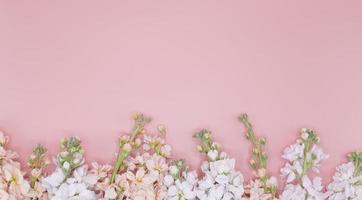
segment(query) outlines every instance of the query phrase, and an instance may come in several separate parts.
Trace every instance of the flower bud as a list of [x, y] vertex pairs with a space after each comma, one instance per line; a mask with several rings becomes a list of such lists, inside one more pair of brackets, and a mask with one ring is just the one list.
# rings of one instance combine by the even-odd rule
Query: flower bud
[[253, 159], [249, 161], [251, 167], [254, 169], [256, 168], [256, 164], [255, 159], [254, 161]]
[[70, 165], [69, 162], [65, 161], [67, 162], [64, 162], [62, 167], [66, 170], [69, 170], [70, 169]]
[[131, 152], [130, 151], [132, 150], [132, 146], [128, 143], [127, 143], [123, 145], [122, 149], [125, 151]]
[[307, 132], [302, 132], [301, 134], [301, 138], [305, 140], [307, 140], [309, 136], [309, 133]]
[[7, 138], [3, 132], [1, 130], [0, 133], [0, 145], [3, 146], [7, 143]]
[[261, 138], [260, 140], [260, 144], [265, 145], [266, 143], [266, 139], [265, 138]]
[[165, 134], [166, 133], [166, 129], [164, 125], [158, 125], [157, 128], [160, 133]]
[[135, 146], [138, 147], [141, 145], [142, 141], [138, 138], [137, 138], [134, 143], [135, 143]]
[[31, 172], [31, 176], [36, 177], [40, 177], [41, 176], [41, 172], [43, 172], [39, 169], [32, 169]]
[[209, 159], [209, 160], [214, 161], [217, 159], [218, 155], [218, 151], [214, 150], [212, 150], [208, 152], [207, 155]]
[[76, 158], [73, 160], [73, 164], [76, 165], [77, 165], [81, 162], [80, 159]]
[[66, 151], [64, 151], [60, 153], [61, 158], [62, 157], [64, 157], [68, 156], [69, 153]]
[[266, 170], [263, 168], [262, 168], [258, 170], [258, 177], [264, 177], [266, 174]]

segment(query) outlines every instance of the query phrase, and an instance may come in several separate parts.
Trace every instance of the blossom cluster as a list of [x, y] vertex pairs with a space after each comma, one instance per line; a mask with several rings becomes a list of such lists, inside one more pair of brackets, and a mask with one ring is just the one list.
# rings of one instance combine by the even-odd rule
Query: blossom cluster
[[305, 128], [300, 130], [300, 136], [295, 143], [285, 148], [282, 157], [286, 161], [284, 166], [280, 169], [281, 181], [279, 185], [276, 177], [269, 175], [268, 168], [267, 142], [265, 138], [257, 136], [246, 114], [239, 115], [239, 120], [244, 126], [246, 139], [250, 142], [251, 148], [249, 164], [252, 171], [251, 180], [245, 180], [243, 174], [239, 171], [236, 159], [224, 152], [221, 144], [215, 141], [210, 130], [203, 129], [193, 135], [200, 143], [196, 148], [205, 158], [199, 169], [191, 169], [184, 159], [173, 156], [171, 146], [166, 143], [166, 129], [162, 126], [158, 126], [156, 134], [146, 130], [146, 126], [151, 122], [150, 118], [142, 114], [136, 114], [133, 119], [134, 125], [130, 133], [121, 134], [117, 145], [118, 149], [114, 163], [87, 162], [84, 155], [85, 151], [79, 138], [75, 137], [64, 138], [60, 143], [59, 152], [53, 158], [51, 164], [46, 148], [40, 144], [34, 147], [28, 159], [27, 166], [22, 166], [18, 159], [18, 155], [8, 148], [9, 138], [0, 130], [0, 200], [279, 200], [362, 200], [362, 152], [350, 152], [347, 157], [347, 162], [337, 167], [331, 183], [323, 186], [321, 178], [317, 176], [321, 165], [329, 156], [319, 146], [320, 139], [314, 130]]
[[328, 189], [329, 197], [328, 199], [333, 200], [341, 200], [345, 199], [354, 200], [362, 199], [362, 152], [353, 152], [348, 155], [349, 162], [345, 163], [338, 167], [334, 176], [333, 177], [333, 182], [328, 185]]
[[16, 153], [12, 151], [7, 149], [7, 145], [10, 139], [1, 132], [0, 135], [0, 160], [1, 164], [0, 169], [0, 199], [7, 199], [12, 200], [21, 199], [25, 199], [29, 197], [30, 185], [28, 181], [24, 178], [24, 174], [20, 168], [20, 163], [15, 160], [19, 157]]
[[210, 131], [206, 130], [202, 130], [193, 136], [199, 139], [202, 141], [202, 145], [198, 146], [199, 152], [207, 154], [207, 160], [202, 163], [201, 169], [204, 174], [198, 184], [197, 195], [200, 200], [206, 200], [210, 199], [215, 200], [233, 200], [231, 199], [239, 200], [243, 198], [244, 188], [243, 184], [244, 180], [243, 176], [240, 172], [235, 169], [235, 159], [231, 158], [224, 152], [220, 152], [220, 145], [212, 141]]
[[285, 176], [287, 184], [283, 192], [280, 197], [281, 200], [303, 200], [301, 199], [314, 200], [325, 199], [327, 196], [327, 194], [323, 192], [323, 188], [322, 183], [320, 177], [314, 177], [312, 180], [308, 175], [310, 171], [317, 173], [319, 173], [320, 162], [328, 158], [328, 157], [317, 144], [319, 142], [319, 138], [313, 130], [309, 129], [302, 129], [300, 139], [298, 139], [296, 143], [286, 148], [282, 157], [288, 161], [285, 165], [281, 170], [282, 176]]
[[88, 174], [88, 167], [84, 164], [85, 160], [83, 156], [84, 152], [79, 139], [74, 137], [70, 137], [72, 138], [62, 140], [61, 145], [60, 152], [54, 160], [54, 163], [56, 167], [55, 171], [46, 177], [42, 181], [42, 186], [46, 189], [49, 199], [58, 200], [68, 199], [91, 200], [95, 200], [96, 198], [95, 192], [92, 189], [96, 183], [97, 177], [91, 174]]
[[165, 199], [176, 200], [192, 200], [196, 199], [196, 194], [197, 182], [198, 180], [196, 171], [189, 171], [185, 165], [185, 164], [184, 160], [175, 160], [170, 163], [170, 164], [167, 175], [164, 178], [164, 186], [163, 186], [166, 193]]

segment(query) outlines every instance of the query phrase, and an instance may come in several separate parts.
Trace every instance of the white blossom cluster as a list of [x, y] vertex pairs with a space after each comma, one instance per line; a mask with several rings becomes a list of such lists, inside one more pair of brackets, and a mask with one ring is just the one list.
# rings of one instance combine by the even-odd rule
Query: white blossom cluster
[[62, 169], [58, 168], [48, 177], [44, 178], [43, 183], [44, 187], [47, 188], [48, 192], [50, 196], [50, 199], [55, 200], [95, 200], [96, 198], [95, 193], [91, 190], [96, 182], [97, 177], [89, 174], [87, 174], [87, 166], [82, 166], [75, 169], [70, 177], [65, 179], [64, 173]]
[[197, 195], [200, 200], [209, 200], [207, 199], [216, 200], [229, 200], [233, 199], [237, 200], [241, 199], [244, 192], [243, 183], [244, 179], [241, 173], [235, 170], [235, 159], [225, 159], [209, 162], [204, 162], [202, 166], [202, 171], [205, 175], [200, 182], [199, 181]]
[[244, 180], [243, 176], [240, 172], [235, 170], [235, 159], [229, 158], [226, 153], [219, 153], [220, 144], [214, 143], [211, 139], [211, 134], [208, 130], [203, 130], [198, 133], [194, 136], [202, 141], [202, 145], [198, 147], [199, 151], [206, 154], [208, 158], [208, 161], [204, 161], [201, 168], [204, 175], [198, 184], [197, 197], [201, 200], [241, 200], [244, 192], [244, 188], [243, 184]]
[[96, 196], [92, 189], [98, 178], [92, 174], [87, 174], [88, 170], [86, 165], [83, 165], [84, 161], [83, 155], [83, 151], [80, 145], [80, 140], [73, 137], [68, 139], [63, 140], [61, 144], [61, 152], [54, 161], [57, 167], [53, 173], [46, 177], [42, 181], [42, 186], [47, 190], [48, 196], [50, 200], [96, 200]]
[[171, 164], [169, 168], [168, 173], [164, 178], [164, 186], [166, 191], [166, 195], [165, 199], [168, 200], [195, 200], [196, 198], [196, 191], [198, 179], [197, 180], [197, 175], [196, 171], [189, 171], [185, 169], [184, 162], [183, 160], [176, 160], [171, 163]]
[[329, 184], [327, 188], [329, 195], [329, 200], [346, 200], [344, 199], [353, 200], [358, 200], [362, 199], [362, 153], [354, 152], [348, 156], [349, 162], [341, 165], [337, 167], [335, 175], [333, 177], [333, 182]]
[[287, 161], [280, 171], [286, 185], [279, 191], [276, 177], [268, 175], [267, 168], [268, 155], [265, 147], [267, 138], [257, 137], [245, 113], [238, 119], [245, 125], [246, 137], [252, 145], [249, 163], [254, 175], [249, 181], [244, 183], [243, 175], [235, 169], [236, 160], [230, 157], [224, 152], [220, 151], [221, 146], [212, 140], [210, 131], [202, 130], [193, 136], [202, 142], [197, 148], [207, 159], [201, 165], [202, 176], [199, 178], [196, 172], [188, 169], [183, 160], [172, 159], [171, 153], [172, 149], [165, 141], [165, 129], [160, 125], [158, 135], [148, 135], [144, 127], [151, 119], [141, 114], [134, 117], [135, 123], [131, 133], [122, 135], [118, 143], [118, 151], [114, 165], [105, 165], [93, 162], [90, 171], [85, 163], [84, 151], [78, 138], [72, 137], [61, 141], [60, 151], [54, 159], [55, 170], [46, 176], [46, 167], [49, 163], [46, 153], [47, 149], [40, 144], [35, 147], [28, 160], [28, 173], [23, 172], [21, 165], [17, 160], [18, 155], [7, 148], [9, 139], [0, 130], [0, 200], [279, 200], [362, 200], [362, 152], [353, 152], [348, 155], [348, 162], [337, 167], [331, 183], [325, 188], [318, 176], [320, 165], [328, 157], [318, 145], [320, 139], [312, 129], [301, 129], [300, 138], [295, 143], [284, 149], [282, 157]]
[[321, 182], [321, 178], [317, 177], [311, 180], [308, 175], [310, 170], [316, 173], [319, 173], [320, 162], [328, 158], [328, 155], [324, 154], [321, 148], [316, 145], [319, 141], [318, 137], [313, 130], [307, 129], [301, 129], [301, 138], [294, 144], [286, 148], [282, 157], [288, 161], [285, 165], [281, 170], [282, 176], [286, 178], [287, 185], [284, 190], [280, 196], [280, 200], [322, 200], [327, 198], [327, 194], [323, 192], [323, 187]]

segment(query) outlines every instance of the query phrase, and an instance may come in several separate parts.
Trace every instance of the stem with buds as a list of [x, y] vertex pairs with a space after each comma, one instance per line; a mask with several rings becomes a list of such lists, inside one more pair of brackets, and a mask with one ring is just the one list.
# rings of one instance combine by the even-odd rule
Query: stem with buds
[[135, 124], [129, 140], [127, 141], [120, 141], [119, 148], [119, 154], [118, 152], [116, 163], [113, 169], [110, 184], [114, 183], [116, 176], [119, 172], [124, 166], [124, 161], [131, 153], [133, 149], [136, 145], [134, 144], [137, 137], [142, 131], [143, 130], [145, 125], [149, 123], [152, 119], [148, 117], [146, 117], [142, 114], [136, 114], [134, 117]]
[[271, 194], [274, 198], [275, 197], [277, 190], [276, 186], [267, 184], [269, 177], [266, 175], [267, 161], [268, 158], [264, 148], [266, 143], [266, 139], [264, 138], [258, 138], [254, 132], [252, 124], [249, 122], [248, 115], [244, 113], [239, 116], [239, 121], [245, 126], [246, 132], [245, 134], [247, 139], [248, 140], [252, 143], [253, 147], [252, 152], [252, 158], [250, 162], [250, 165], [253, 170], [255, 170], [263, 185], [264, 191]]

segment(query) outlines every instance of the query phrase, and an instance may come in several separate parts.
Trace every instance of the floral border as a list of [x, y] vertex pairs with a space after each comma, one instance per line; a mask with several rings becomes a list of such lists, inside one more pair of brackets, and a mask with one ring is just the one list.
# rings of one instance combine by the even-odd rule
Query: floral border
[[163, 199], [172, 200], [270, 200], [274, 199], [287, 200], [362, 200], [362, 152], [353, 152], [347, 155], [347, 162], [338, 166], [331, 182], [325, 187], [318, 176], [320, 164], [329, 157], [318, 145], [320, 139], [315, 131], [310, 129], [301, 129], [299, 138], [284, 150], [282, 158], [286, 160], [285, 165], [280, 169], [281, 177], [286, 184], [278, 189], [277, 178], [269, 175], [267, 170], [268, 160], [267, 152], [265, 151], [266, 139], [256, 135], [246, 114], [240, 114], [239, 121], [244, 125], [246, 139], [252, 143], [251, 159], [249, 163], [255, 177], [246, 182], [241, 172], [235, 169], [235, 159], [230, 157], [227, 153], [222, 151], [221, 145], [213, 140], [211, 131], [204, 129], [194, 134], [194, 138], [200, 141], [197, 150], [206, 157], [202, 165], [200, 174], [188, 167], [184, 160], [172, 157], [170, 145], [166, 144], [164, 137], [166, 133], [164, 126], [158, 126], [158, 134], [149, 134], [145, 127], [152, 119], [142, 114], [137, 114], [133, 117], [134, 126], [130, 133], [121, 135], [118, 143], [119, 149], [114, 164], [110, 165], [94, 162], [89, 166], [85, 164], [84, 151], [79, 138], [73, 137], [63, 139], [60, 144], [60, 151], [53, 159], [55, 170], [48, 174], [44, 170], [51, 163], [48, 157], [46, 148], [41, 145], [35, 146], [27, 164], [29, 172], [23, 172], [24, 167], [17, 161], [18, 155], [6, 147], [10, 140], [4, 133], [0, 131], [0, 200], [7, 200], [23, 199], [28, 200], [96, 200], [159, 200]]

